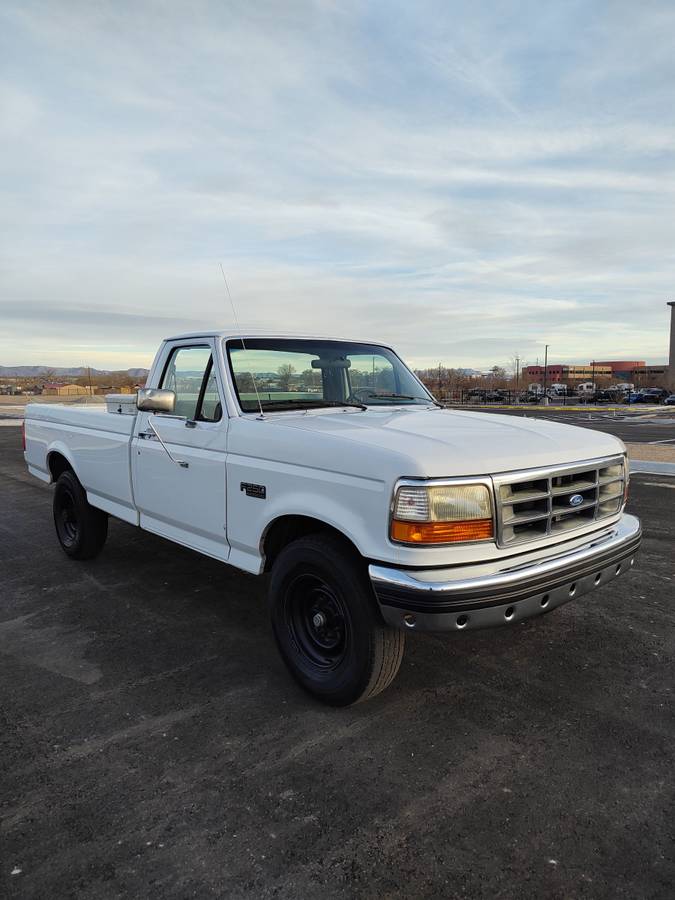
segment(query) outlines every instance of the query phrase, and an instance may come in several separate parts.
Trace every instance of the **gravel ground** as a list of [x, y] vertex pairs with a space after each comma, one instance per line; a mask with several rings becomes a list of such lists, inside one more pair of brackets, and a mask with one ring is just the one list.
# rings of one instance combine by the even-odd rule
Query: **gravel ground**
[[675, 478], [634, 476], [630, 509], [642, 517], [646, 541], [633, 573], [547, 616], [507, 629], [410, 639], [400, 675], [390, 689], [370, 703], [343, 711], [323, 708], [304, 695], [288, 677], [274, 649], [264, 604], [265, 583], [118, 522], [111, 522], [108, 544], [98, 560], [75, 564], [58, 549], [51, 524], [51, 490], [25, 474], [18, 428], [0, 430], [0, 874], [0, 896], [10, 898], [273, 898], [381, 897], [396, 898], [672, 898], [675, 879], [673, 780], [675, 636]]
[[668, 462], [675, 463], [675, 443], [671, 444], [649, 444], [641, 443], [637, 444], [631, 443], [627, 443], [626, 445], [630, 459], [653, 461]]

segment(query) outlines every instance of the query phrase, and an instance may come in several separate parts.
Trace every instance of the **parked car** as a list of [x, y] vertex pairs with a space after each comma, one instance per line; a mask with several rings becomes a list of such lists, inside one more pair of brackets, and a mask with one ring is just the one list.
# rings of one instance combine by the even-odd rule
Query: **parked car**
[[640, 390], [639, 394], [639, 398], [636, 402], [642, 403], [657, 404], [662, 402], [670, 394], [667, 390], [660, 388], [648, 388]]
[[664, 399], [663, 403], [666, 405], [675, 405], [675, 394], [670, 395]]
[[[344, 706], [380, 693], [394, 679], [402, 660], [406, 635], [419, 631], [458, 631], [512, 625], [561, 606], [629, 571], [642, 538], [638, 519], [624, 512], [629, 478], [624, 445], [612, 435], [544, 420], [523, 421], [502, 415], [443, 409], [390, 347], [381, 344], [269, 335], [250, 337], [210, 331], [172, 337], [161, 344], [146, 384], [132, 405], [127, 394], [108, 398], [106, 407], [29, 404], [24, 423], [25, 457], [29, 472], [54, 486], [53, 511], [57, 538], [68, 557], [86, 561], [103, 550], [110, 515], [254, 575], [269, 573], [269, 605], [273, 632], [284, 663], [301, 686], [326, 703]], [[291, 393], [276, 372], [296, 372]]]
[[481, 403], [485, 401], [485, 397], [486, 393], [485, 389], [478, 389], [474, 388], [469, 390], [466, 395], [468, 401], [475, 403]]
[[591, 382], [584, 382], [576, 386], [576, 393], [578, 402], [583, 403], [593, 402], [595, 396], [597, 391], [597, 387], [595, 383]]

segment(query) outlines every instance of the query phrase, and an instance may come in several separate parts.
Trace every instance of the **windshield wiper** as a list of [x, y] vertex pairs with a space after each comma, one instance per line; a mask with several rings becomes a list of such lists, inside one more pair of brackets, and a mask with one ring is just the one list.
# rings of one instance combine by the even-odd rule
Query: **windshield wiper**
[[442, 408], [442, 404], [430, 397], [422, 397], [392, 393], [381, 393], [369, 392], [369, 396], [376, 398], [391, 399], [412, 400], [410, 401], [418, 400], [433, 404], [438, 407]]
[[366, 411], [368, 407], [362, 403], [350, 401], [327, 400], [319, 399], [313, 400], [291, 399], [276, 401], [262, 401], [262, 406], [272, 410], [287, 407], [293, 408], [297, 406], [303, 406], [307, 408], [336, 407], [351, 407]]

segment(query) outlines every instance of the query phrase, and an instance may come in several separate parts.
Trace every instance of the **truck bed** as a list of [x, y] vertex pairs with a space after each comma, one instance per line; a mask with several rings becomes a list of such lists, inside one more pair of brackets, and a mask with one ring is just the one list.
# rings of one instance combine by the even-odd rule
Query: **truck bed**
[[93, 405], [47, 404], [29, 403], [26, 407], [25, 417], [27, 421], [41, 421], [88, 429], [130, 435], [134, 427], [135, 416], [117, 414], [108, 412], [105, 405]]
[[91, 504], [127, 521], [138, 524], [138, 518], [133, 502], [130, 467], [130, 444], [136, 417], [108, 412], [105, 406], [71, 406], [63, 404], [29, 404], [26, 408], [25, 424], [27, 464], [30, 472], [44, 481], [51, 482], [59, 456], [67, 460], [87, 492], [88, 499]]

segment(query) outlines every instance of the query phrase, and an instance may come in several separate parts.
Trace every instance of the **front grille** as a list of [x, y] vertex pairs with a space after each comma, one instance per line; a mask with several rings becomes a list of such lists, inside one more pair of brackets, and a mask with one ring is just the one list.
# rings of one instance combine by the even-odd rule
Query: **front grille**
[[497, 537], [499, 546], [510, 546], [572, 531], [618, 513], [624, 501], [626, 476], [624, 458], [620, 456], [571, 465], [545, 469], [527, 470], [494, 477], [496, 499]]

